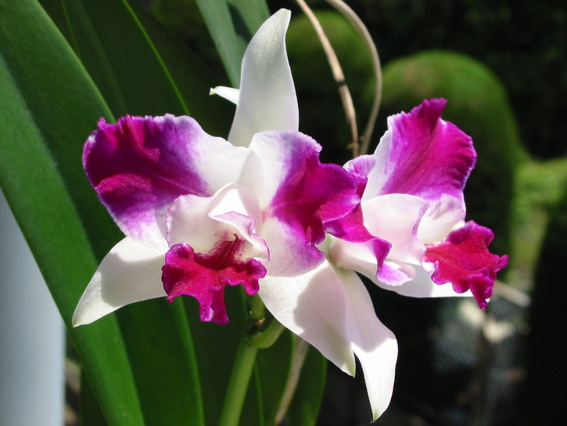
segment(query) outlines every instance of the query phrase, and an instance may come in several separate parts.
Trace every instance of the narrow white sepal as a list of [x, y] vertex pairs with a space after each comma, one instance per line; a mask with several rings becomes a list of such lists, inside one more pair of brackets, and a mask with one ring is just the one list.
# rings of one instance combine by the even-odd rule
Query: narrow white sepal
[[392, 396], [395, 376], [395, 369], [398, 351], [397, 342], [393, 333], [379, 321], [376, 315], [369, 295], [360, 278], [352, 271], [338, 270], [336, 271], [344, 286], [347, 304], [347, 337], [356, 356], [361, 363], [368, 395], [374, 421], [385, 411], [389, 404]]
[[149, 247], [127, 237], [113, 247], [111, 251], [104, 258], [84, 292], [75, 310], [72, 320], [73, 326], [88, 324], [128, 304], [148, 299], [166, 296], [161, 279], [161, 268], [164, 263], [165, 251]]
[[242, 63], [240, 92], [235, 115], [228, 139], [232, 144], [240, 146], [248, 146], [255, 133], [266, 130], [298, 130], [299, 116], [296, 93], [286, 52], [285, 38], [291, 15], [289, 10], [281, 9], [263, 23], [250, 42], [245, 52]]
[[238, 103], [240, 90], [239, 89], [223, 86], [219, 86], [210, 89], [210, 95], [217, 95], [237, 105]]

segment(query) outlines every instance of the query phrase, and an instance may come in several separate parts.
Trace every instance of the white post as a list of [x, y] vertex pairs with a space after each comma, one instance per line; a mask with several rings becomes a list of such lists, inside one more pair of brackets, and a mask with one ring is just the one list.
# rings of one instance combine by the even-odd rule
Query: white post
[[3, 193], [0, 190], [0, 425], [5, 426], [62, 426], [64, 422], [64, 378], [65, 336], [63, 323], [44, 281], [19, 228], [9, 208]]

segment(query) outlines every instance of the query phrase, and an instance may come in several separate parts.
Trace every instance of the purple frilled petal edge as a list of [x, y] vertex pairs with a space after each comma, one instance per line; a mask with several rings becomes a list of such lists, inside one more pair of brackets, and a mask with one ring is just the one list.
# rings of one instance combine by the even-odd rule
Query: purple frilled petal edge
[[387, 194], [400, 193], [415, 195], [429, 201], [438, 200], [442, 194], [450, 194], [463, 202], [462, 191], [469, 175], [475, 164], [476, 155], [471, 138], [453, 124], [442, 119], [441, 115], [447, 103], [446, 99], [431, 99], [425, 101], [408, 113], [401, 113], [388, 118], [388, 129], [374, 153], [375, 160], [374, 164], [363, 156], [354, 160], [356, 164], [349, 166], [367, 175], [369, 180], [364, 198]]
[[445, 240], [437, 244], [428, 245], [423, 261], [434, 265], [434, 271], [431, 279], [437, 284], [451, 283], [456, 293], [463, 293], [470, 289], [478, 304], [483, 309], [487, 306], [488, 300], [492, 295], [493, 287], [497, 272], [504, 268], [508, 262], [508, 257], [495, 255], [489, 252], [489, 246], [494, 236], [493, 232], [488, 228], [478, 225], [473, 221], [469, 221], [462, 227], [451, 232]]
[[240, 255], [245, 242], [238, 238], [231, 241], [220, 241], [209, 253], [195, 253], [190, 245], [183, 243], [174, 245], [165, 256], [165, 264], [162, 269], [162, 280], [170, 303], [178, 296], [183, 295], [193, 296], [200, 303], [200, 320], [225, 324], [229, 322], [224, 301], [224, 292], [227, 285], [242, 285], [248, 295], [252, 295], [257, 293], [259, 289], [259, 279], [266, 275], [266, 269], [257, 259], [241, 259]]

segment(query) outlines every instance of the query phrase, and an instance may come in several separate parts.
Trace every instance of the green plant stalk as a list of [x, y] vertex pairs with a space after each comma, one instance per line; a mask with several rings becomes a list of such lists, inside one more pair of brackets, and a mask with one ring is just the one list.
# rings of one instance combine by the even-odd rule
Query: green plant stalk
[[242, 339], [239, 346], [228, 385], [223, 406], [219, 423], [219, 426], [238, 426], [241, 413], [256, 360], [258, 349], [249, 344], [245, 339]]
[[272, 346], [277, 340], [281, 334], [285, 330], [284, 326], [275, 319], [273, 319], [269, 326], [263, 331], [259, 333], [250, 334], [247, 338], [248, 342], [253, 346], [259, 349], [266, 349]]

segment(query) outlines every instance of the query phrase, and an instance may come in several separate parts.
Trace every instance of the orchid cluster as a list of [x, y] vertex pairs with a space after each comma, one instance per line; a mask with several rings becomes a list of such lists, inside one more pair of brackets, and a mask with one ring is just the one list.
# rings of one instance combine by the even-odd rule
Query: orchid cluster
[[396, 337], [377, 318], [369, 295], [357, 271], [381, 287], [414, 297], [472, 295], [483, 309], [489, 301], [496, 274], [508, 261], [488, 251], [493, 231], [465, 220], [463, 189], [476, 157], [471, 138], [440, 116], [447, 101], [439, 99], [427, 100], [410, 112], [389, 117], [388, 128], [373, 155], [362, 155], [343, 166], [319, 162], [320, 145], [298, 130], [298, 105], [285, 47], [285, 36], [290, 18], [290, 11], [280, 10], [262, 25], [248, 46], [243, 59], [240, 90], [218, 86], [213, 92], [236, 103], [236, 113], [228, 139], [210, 136], [191, 117], [121, 117], [115, 125], [101, 120], [85, 144], [83, 162], [90, 182], [125, 236], [104, 258], [78, 304], [73, 319], [74, 326], [90, 323], [129, 303], [165, 296], [169, 302], [181, 295], [193, 296], [199, 303], [201, 320], [223, 324], [229, 321], [224, 302], [225, 286], [241, 285], [249, 296], [256, 294], [278, 322], [309, 343], [346, 373], [355, 375], [355, 355], [362, 365], [374, 420], [387, 408], [392, 394], [397, 353]]

